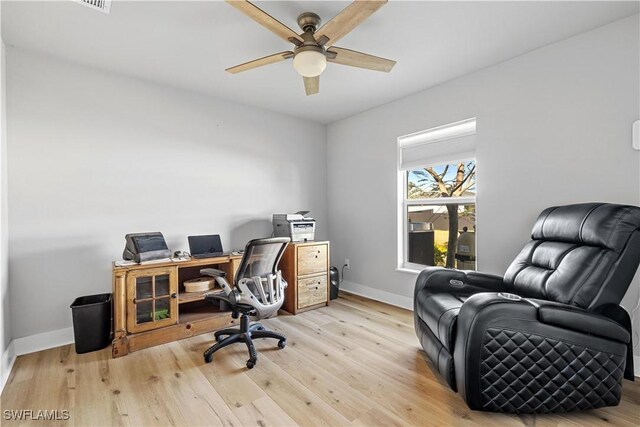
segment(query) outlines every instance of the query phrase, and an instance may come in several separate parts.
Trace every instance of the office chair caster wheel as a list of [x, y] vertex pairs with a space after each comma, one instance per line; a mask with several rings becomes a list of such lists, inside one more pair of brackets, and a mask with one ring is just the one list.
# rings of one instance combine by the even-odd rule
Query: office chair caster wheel
[[250, 360], [246, 362], [246, 366], [248, 369], [252, 369], [255, 365], [255, 362]]
[[212, 355], [205, 355], [204, 358], [205, 363], [211, 363], [212, 361]]
[[282, 349], [285, 348], [286, 344], [286, 340], [280, 340], [278, 343], [278, 348]]

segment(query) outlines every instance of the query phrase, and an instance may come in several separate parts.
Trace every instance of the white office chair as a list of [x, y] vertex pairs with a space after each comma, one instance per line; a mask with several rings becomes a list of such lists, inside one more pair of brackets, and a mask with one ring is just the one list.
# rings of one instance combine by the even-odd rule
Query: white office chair
[[236, 342], [244, 342], [247, 346], [250, 357], [246, 364], [249, 369], [253, 368], [257, 361], [257, 353], [252, 340], [258, 338], [274, 338], [279, 340], [278, 347], [283, 349], [286, 344], [286, 337], [282, 334], [267, 330], [259, 323], [250, 324], [250, 320], [257, 320], [270, 317], [277, 313], [284, 301], [284, 290], [287, 286], [287, 282], [282, 278], [281, 272], [276, 268], [290, 240], [289, 238], [268, 238], [253, 240], [247, 243], [241, 263], [236, 274], [233, 288], [227, 281], [223, 271], [214, 269], [202, 269], [200, 274], [213, 276], [222, 289], [222, 292], [209, 293], [204, 296], [206, 301], [227, 306], [231, 309], [233, 318], [240, 318], [240, 327], [215, 331], [216, 343], [204, 352], [204, 359], [206, 363], [210, 363], [215, 352], [220, 349]]

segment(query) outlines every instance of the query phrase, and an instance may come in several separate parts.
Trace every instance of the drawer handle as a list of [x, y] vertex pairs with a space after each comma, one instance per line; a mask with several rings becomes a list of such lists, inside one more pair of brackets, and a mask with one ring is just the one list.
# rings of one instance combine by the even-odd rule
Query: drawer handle
[[317, 259], [318, 257], [316, 254], [315, 258]]

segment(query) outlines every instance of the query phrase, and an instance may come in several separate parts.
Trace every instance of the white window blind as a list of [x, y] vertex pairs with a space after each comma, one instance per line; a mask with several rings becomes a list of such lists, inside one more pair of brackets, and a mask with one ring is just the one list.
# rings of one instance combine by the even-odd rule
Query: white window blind
[[444, 164], [461, 160], [471, 159], [475, 157], [475, 145], [476, 119], [472, 118], [443, 126], [403, 136], [398, 138], [399, 170], [411, 170], [429, 164]]

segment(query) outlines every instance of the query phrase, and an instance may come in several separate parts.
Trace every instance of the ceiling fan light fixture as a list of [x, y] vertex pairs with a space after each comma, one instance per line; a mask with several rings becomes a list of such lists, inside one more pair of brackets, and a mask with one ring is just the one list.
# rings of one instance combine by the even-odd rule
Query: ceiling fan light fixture
[[298, 73], [304, 77], [315, 77], [320, 75], [326, 67], [327, 63], [326, 57], [321, 48], [308, 49], [308, 47], [303, 47], [296, 51], [293, 61], [294, 68]]
[[[226, 71], [233, 74], [276, 63], [293, 58], [293, 68], [302, 76], [306, 95], [313, 95], [319, 93], [319, 84], [320, 76], [327, 66], [327, 62], [389, 73], [396, 62], [391, 60], [348, 49], [336, 47], [335, 43], [354, 29], [380, 8], [386, 4], [388, 0], [355, 0], [321, 27], [321, 17], [314, 12], [304, 12], [298, 16], [297, 22], [303, 33], [299, 34], [258, 7], [248, 0], [225, 0], [232, 6], [285, 41], [292, 43], [295, 47], [291, 50], [277, 53], [263, 57], [228, 68]], [[112, 1], [110, 0], [75, 0], [79, 1]]]

